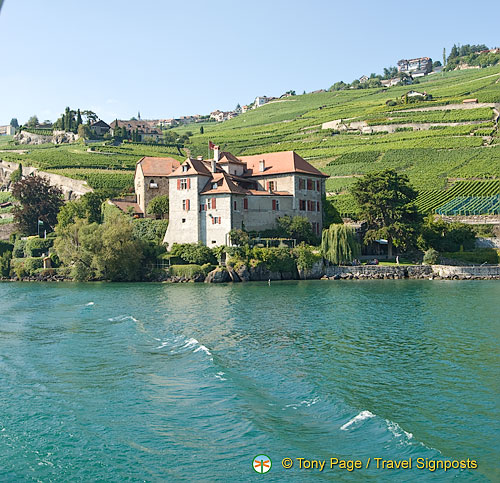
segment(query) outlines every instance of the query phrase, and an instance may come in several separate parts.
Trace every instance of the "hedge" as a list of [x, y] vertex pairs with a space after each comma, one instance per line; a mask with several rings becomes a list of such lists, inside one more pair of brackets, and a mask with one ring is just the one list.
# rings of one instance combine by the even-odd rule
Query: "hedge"
[[474, 263], [479, 264], [485, 263], [492, 264], [499, 264], [499, 255], [498, 251], [492, 248], [484, 248], [482, 249], [476, 249], [472, 251], [454, 252], [442, 252], [440, 255], [444, 258], [454, 259], [466, 262]]
[[186, 265], [172, 265], [169, 269], [169, 274], [172, 276], [183, 277], [191, 279], [199, 275], [206, 276], [212, 269], [212, 264], [204, 264], [203, 266], [195, 264], [188, 264]]
[[35, 236], [33, 237], [29, 237], [26, 241], [24, 252], [25, 257], [40, 257], [43, 253], [48, 254], [50, 246], [52, 247], [54, 240], [50, 238], [44, 239]]

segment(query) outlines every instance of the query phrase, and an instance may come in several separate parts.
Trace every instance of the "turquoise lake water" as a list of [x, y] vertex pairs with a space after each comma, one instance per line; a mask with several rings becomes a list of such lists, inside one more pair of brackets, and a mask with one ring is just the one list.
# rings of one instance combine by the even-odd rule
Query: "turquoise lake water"
[[[94, 284], [0, 283], [0, 481], [365, 481], [500, 481], [499, 393], [500, 285], [497, 281], [302, 281], [224, 285], [190, 284]], [[378, 470], [373, 466], [349, 472], [341, 469], [299, 470], [297, 458], [328, 460], [333, 457], [366, 461], [375, 457], [396, 460], [412, 458], [413, 469]], [[416, 459], [478, 460], [478, 470], [431, 471], [415, 468]], [[252, 459], [260, 453], [271, 457], [271, 472], [259, 476], [252, 468]], [[292, 469], [285, 470], [280, 463], [287, 456], [295, 461]]]

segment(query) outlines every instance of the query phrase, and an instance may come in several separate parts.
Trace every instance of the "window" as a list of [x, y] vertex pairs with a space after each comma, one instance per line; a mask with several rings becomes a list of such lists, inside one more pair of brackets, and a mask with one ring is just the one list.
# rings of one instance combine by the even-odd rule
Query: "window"
[[248, 198], [244, 198], [243, 201], [243, 208], [244, 210], [248, 210]]
[[316, 189], [318, 192], [321, 191], [321, 182], [322, 181], [318, 180], [316, 182]]
[[217, 189], [218, 185], [217, 183], [213, 183], [212, 185], [212, 189]]
[[315, 211], [315, 202], [314, 202], [310, 200], [308, 200], [307, 203], [307, 211]]
[[305, 180], [303, 178], [299, 178], [299, 188], [300, 190], [304, 190], [305, 188]]
[[216, 198], [211, 198], [207, 200], [207, 208], [210, 209], [216, 209]]
[[302, 211], [306, 211], [306, 200], [299, 200], [299, 209]]
[[154, 179], [151, 179], [149, 184], [149, 188], [152, 189], [157, 189], [159, 184], [155, 183]]
[[186, 220], [184, 217], [182, 220], [182, 223], [185, 223], [186, 221]]
[[212, 224], [221, 224], [221, 217], [212, 217]]
[[233, 205], [234, 206], [234, 210], [237, 211], [237, 202], [235, 199]]
[[267, 184], [267, 190], [270, 191], [275, 191], [276, 189], [276, 182], [274, 181], [268, 181]]
[[320, 202], [318, 200], [317, 205], [317, 211], [320, 212], [321, 210]]
[[279, 200], [272, 200], [272, 207], [273, 211], [279, 211], [280, 207], [279, 204]]
[[188, 199], [182, 201], [182, 209], [185, 211], [189, 211], [190, 207], [190, 200]]
[[307, 190], [312, 190], [314, 189], [314, 185], [313, 180], [309, 179], [307, 181]]
[[182, 178], [177, 180], [177, 186], [178, 190], [183, 190], [190, 189], [191, 185], [190, 181], [192, 180], [189, 178]]
[[206, 204], [200, 204], [200, 212], [205, 211], [206, 211]]
[[185, 162], [182, 166], [182, 170], [183, 172], [187, 172], [189, 168], [189, 165], [186, 163]]

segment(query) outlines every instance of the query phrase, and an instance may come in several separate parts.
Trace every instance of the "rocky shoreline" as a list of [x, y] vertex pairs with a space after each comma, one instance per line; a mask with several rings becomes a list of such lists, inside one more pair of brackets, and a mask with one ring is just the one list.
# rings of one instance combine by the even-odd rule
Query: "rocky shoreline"
[[[253, 267], [248, 267], [244, 265], [234, 268], [230, 266], [217, 268], [209, 272], [206, 276], [201, 273], [196, 274], [191, 277], [169, 275], [168, 270], [161, 276], [151, 281], [167, 283], [237, 283], [255, 281], [263, 282], [285, 280], [391, 280], [414, 279], [447, 280], [500, 280], [500, 265], [462, 266], [434, 265], [382, 266], [334, 266], [319, 262], [313, 266], [311, 270], [298, 270], [291, 272], [270, 271], [263, 263]], [[49, 272], [20, 279], [16, 278], [1, 278], [0, 281], [47, 282], [66, 282], [73, 281], [65, 276]]]

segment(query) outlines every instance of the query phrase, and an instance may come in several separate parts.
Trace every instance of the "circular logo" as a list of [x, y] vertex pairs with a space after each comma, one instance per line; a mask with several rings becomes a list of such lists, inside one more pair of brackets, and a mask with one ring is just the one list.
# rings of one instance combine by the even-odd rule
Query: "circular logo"
[[255, 457], [252, 462], [252, 466], [255, 472], [259, 473], [261, 474], [266, 473], [271, 470], [272, 464], [271, 460], [267, 455], [261, 454]]

